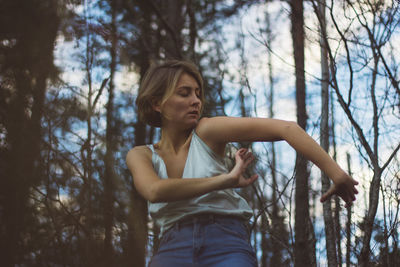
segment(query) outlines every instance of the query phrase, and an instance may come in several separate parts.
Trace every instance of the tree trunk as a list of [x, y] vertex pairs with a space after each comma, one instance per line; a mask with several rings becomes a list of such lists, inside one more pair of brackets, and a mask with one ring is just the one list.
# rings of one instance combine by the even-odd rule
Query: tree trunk
[[[320, 146], [329, 154], [329, 80], [329, 74], [328, 57], [326, 45], [322, 32], [326, 32], [325, 5], [325, 1], [322, 0], [318, 2], [318, 6], [316, 10], [318, 16], [320, 16], [320, 28], [321, 36], [320, 40], [321, 58], [321, 111], [320, 134]], [[328, 266], [333, 267], [338, 267], [337, 259], [336, 243], [334, 223], [332, 213], [331, 204], [331, 200], [328, 200], [323, 203], [323, 213], [325, 228], [325, 239], [328, 263]], [[330, 181], [326, 174], [322, 172], [321, 174], [322, 188], [322, 193], [325, 193], [330, 187]]]
[[[295, 177], [296, 181], [295, 198], [295, 246], [294, 250], [295, 260], [295, 266], [312, 266], [312, 258], [316, 256], [313, 255], [311, 245], [308, 239], [310, 231], [311, 231], [309, 222], [310, 218], [309, 213], [308, 176], [309, 176], [306, 159], [302, 155], [298, 154], [296, 156], [296, 172]], [[307, 122], [306, 103], [306, 93], [304, 67], [304, 31], [303, 26], [304, 22], [303, 15], [303, 1], [295, 0], [291, 0], [291, 31], [293, 43], [293, 49], [295, 65], [296, 89], [297, 119], [298, 124], [304, 129], [306, 129]]]
[[165, 1], [161, 1], [161, 6], [156, 6], [153, 4], [151, 4], [153, 9], [155, 12], [161, 23], [160, 24], [163, 29], [167, 32], [166, 36], [162, 38], [163, 42], [162, 45], [165, 50], [165, 57], [169, 59], [184, 59], [183, 47], [183, 43], [182, 36], [181, 32], [185, 23], [185, 17], [183, 13], [185, 4], [183, 0], [167, 0]]
[[[351, 255], [351, 226], [352, 222], [351, 211], [351, 207], [350, 205], [347, 209], [347, 213], [346, 232], [346, 265], [347, 267], [351, 266], [351, 259], [350, 261]], [[351, 169], [351, 163], [350, 154], [346, 153], [347, 159], [347, 164], [348, 174], [350, 175], [352, 174]]]
[[133, 186], [133, 191], [131, 195], [132, 200], [132, 204], [129, 213], [129, 221], [130, 221], [128, 233], [128, 239], [129, 246], [127, 252], [129, 256], [129, 260], [130, 266], [135, 267], [145, 267], [147, 252], [146, 254], [148, 228], [147, 227], [147, 202], [140, 195]]
[[[128, 244], [126, 253], [128, 257], [128, 261], [132, 267], [145, 267], [147, 252], [147, 246], [148, 226], [147, 228], [148, 216], [147, 201], [142, 197], [136, 189], [132, 181], [131, 203], [131, 207], [129, 211], [128, 221], [129, 219], [128, 228]], [[137, 122], [135, 126], [135, 145], [144, 145], [146, 140], [146, 125], [142, 123]]]
[[267, 230], [268, 226], [267, 217], [264, 211], [262, 215], [261, 213], [261, 224], [260, 228], [261, 240], [261, 267], [265, 267], [270, 266], [267, 264], [268, 259], [268, 255], [270, 251], [268, 249]]
[[111, 14], [111, 39], [110, 56], [111, 60], [110, 65], [110, 72], [108, 96], [108, 101], [106, 107], [107, 114], [106, 115], [106, 153], [105, 157], [104, 192], [104, 229], [105, 233], [104, 244], [103, 260], [102, 262], [103, 266], [114, 266], [113, 260], [114, 252], [112, 241], [114, 237], [112, 233], [114, 216], [114, 195], [115, 173], [114, 169], [115, 161], [114, 157], [115, 149], [115, 137], [114, 139], [115, 132], [114, 99], [114, 89], [115, 91], [114, 79], [117, 61], [117, 40], [116, 17], [116, 0], [110, 0]]
[[[335, 205], [334, 220], [336, 236], [336, 242], [338, 254], [338, 266], [341, 267], [342, 265], [342, 246], [341, 244], [342, 240], [341, 231], [340, 214], [341, 208], [340, 203], [340, 199], [338, 196], [334, 196]], [[333, 157], [334, 161], [337, 161], [336, 137], [335, 130], [335, 111], [333, 103], [333, 95], [331, 90], [330, 95], [330, 99], [331, 121], [331, 125], [330, 130], [331, 132], [330, 136], [332, 137]], [[350, 176], [351, 176], [351, 172], [348, 172]]]
[[[97, 256], [96, 258], [97, 247], [95, 247], [95, 234], [94, 217], [93, 198], [94, 184], [95, 180], [93, 176], [94, 172], [93, 150], [94, 146], [94, 133], [92, 122], [95, 106], [95, 91], [93, 87], [93, 69], [94, 47], [91, 34], [94, 34], [87, 28], [85, 34], [86, 39], [85, 56], [85, 71], [88, 90], [86, 98], [86, 138], [81, 147], [81, 157], [83, 168], [83, 183], [81, 191], [82, 199], [80, 204], [84, 220], [83, 224], [86, 230], [84, 233], [85, 236], [80, 240], [82, 249], [81, 260], [83, 264], [90, 266], [96, 264]], [[87, 14], [84, 20], [88, 21]]]
[[[128, 247], [127, 251], [130, 262], [134, 267], [145, 267], [147, 253], [146, 253], [148, 229], [147, 227], [148, 217], [147, 202], [137, 191], [132, 182], [131, 203], [131, 208], [129, 212], [129, 220]], [[135, 125], [135, 146], [143, 145], [146, 144], [146, 138], [147, 132], [145, 124], [139, 121], [137, 121]], [[141, 57], [140, 68], [141, 77], [143, 78], [145, 72], [148, 68], [150, 64], [149, 55], [144, 52]]]
[[374, 60], [374, 67], [372, 71], [372, 77], [370, 93], [371, 93], [371, 99], [373, 110], [373, 132], [374, 136], [373, 149], [373, 158], [371, 159], [374, 171], [373, 178], [370, 185], [369, 198], [369, 209], [367, 215], [364, 220], [365, 226], [361, 252], [360, 259], [360, 265], [365, 267], [370, 265], [369, 261], [370, 259], [370, 243], [373, 230], [373, 226], [375, 219], [379, 202], [379, 193], [381, 181], [381, 177], [383, 169], [379, 167], [378, 154], [379, 156], [378, 150], [379, 126], [378, 128], [379, 112], [376, 100], [375, 89], [377, 80], [379, 60], [378, 54], [376, 53], [374, 45], [373, 36], [370, 35], [371, 48]]
[[[275, 143], [271, 141], [270, 145], [271, 145], [270, 151], [271, 157], [270, 167], [272, 182], [272, 192], [271, 201], [272, 205], [271, 220], [271, 236], [270, 240], [272, 251], [272, 253], [269, 266], [282, 266], [284, 260], [282, 256], [282, 251], [285, 248], [282, 246], [282, 242], [286, 242], [285, 238], [286, 238], [283, 234], [285, 231], [285, 226], [280, 214], [281, 209], [278, 204], [279, 200], [278, 195], [278, 187], [276, 165], [276, 158]], [[274, 116], [274, 77], [272, 61], [272, 53], [270, 49], [267, 50], [268, 58], [268, 71], [269, 87], [268, 100], [269, 106], [268, 117], [273, 118]], [[269, 15], [267, 10], [266, 15], [266, 25], [267, 23], [266, 35], [267, 45], [271, 47], [272, 45], [273, 37], [271, 33], [271, 25]]]
[[[4, 122], [6, 147], [0, 151], [1, 168], [5, 166], [0, 172], [0, 217], [1, 221], [0, 234], [0, 256], [2, 266], [9, 266], [24, 265], [24, 261], [31, 259], [31, 255], [26, 255], [30, 240], [27, 236], [30, 227], [35, 223], [34, 219], [35, 214], [29, 202], [29, 196], [31, 188], [39, 183], [42, 178], [42, 164], [40, 151], [42, 143], [42, 127], [41, 123], [48, 79], [54, 73], [53, 54], [59, 23], [57, 11], [58, 6], [52, 1], [29, 1], [16, 7], [11, 4], [5, 5], [9, 14], [13, 14], [14, 18], [25, 18], [26, 22], [22, 25], [19, 21], [10, 21], [9, 27], [16, 31], [0, 37], [6, 40], [14, 39], [16, 45], [4, 54], [2, 49], [0, 56], [6, 64], [2, 66], [1, 80], [10, 82], [12, 89], [7, 96]], [[10, 26], [12, 23], [21, 26], [16, 28]]]

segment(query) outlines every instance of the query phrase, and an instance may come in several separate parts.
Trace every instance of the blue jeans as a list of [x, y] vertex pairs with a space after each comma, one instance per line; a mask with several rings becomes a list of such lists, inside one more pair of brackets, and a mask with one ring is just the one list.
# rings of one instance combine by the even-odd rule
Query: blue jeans
[[185, 219], [181, 222], [176, 223], [172, 228], [166, 231], [160, 241], [159, 249], [150, 262], [149, 267], [187, 267], [191, 266], [202, 267], [253, 267], [257, 265], [256, 257], [250, 243], [250, 238], [248, 229], [242, 220], [234, 218], [208, 214], [188, 219]]

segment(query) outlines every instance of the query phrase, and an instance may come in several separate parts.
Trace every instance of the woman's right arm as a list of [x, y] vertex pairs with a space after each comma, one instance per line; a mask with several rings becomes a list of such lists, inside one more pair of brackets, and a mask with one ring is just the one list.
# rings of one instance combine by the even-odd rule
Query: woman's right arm
[[132, 174], [135, 186], [138, 191], [144, 198], [153, 203], [160, 202], [167, 202], [187, 199], [205, 194], [217, 190], [235, 187], [244, 187], [249, 185], [257, 179], [257, 174], [247, 179], [242, 175], [250, 163], [253, 159], [252, 154], [244, 149], [240, 149], [235, 155], [236, 164], [230, 173], [224, 173], [214, 177], [198, 178], [175, 178], [161, 179], [154, 170], [151, 159], [151, 151], [143, 146], [133, 148], [129, 151], [126, 157], [127, 165]]

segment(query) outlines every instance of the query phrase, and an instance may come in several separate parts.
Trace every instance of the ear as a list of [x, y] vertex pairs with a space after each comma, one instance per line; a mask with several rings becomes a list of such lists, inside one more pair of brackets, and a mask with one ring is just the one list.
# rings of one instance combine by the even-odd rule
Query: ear
[[152, 107], [154, 111], [161, 113], [161, 100], [159, 100], [153, 99], [151, 102]]

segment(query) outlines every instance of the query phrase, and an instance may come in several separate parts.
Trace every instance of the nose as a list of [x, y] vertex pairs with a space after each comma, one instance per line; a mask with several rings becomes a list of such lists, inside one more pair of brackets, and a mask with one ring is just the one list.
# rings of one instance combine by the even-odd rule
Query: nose
[[201, 104], [201, 100], [200, 99], [196, 94], [197, 93], [193, 93], [191, 99], [191, 105], [199, 105]]

